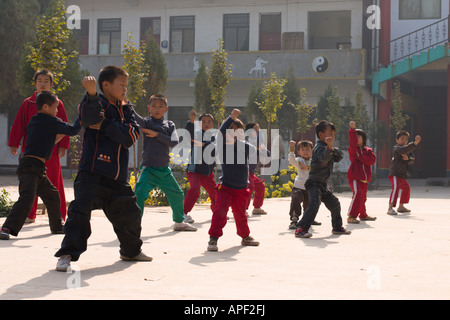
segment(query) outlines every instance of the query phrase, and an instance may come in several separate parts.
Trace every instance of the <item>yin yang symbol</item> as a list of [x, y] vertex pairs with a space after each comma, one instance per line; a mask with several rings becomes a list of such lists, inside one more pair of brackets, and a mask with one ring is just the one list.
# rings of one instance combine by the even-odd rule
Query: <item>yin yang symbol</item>
[[313, 71], [319, 74], [323, 74], [324, 73], [328, 70], [329, 64], [328, 60], [326, 57], [322, 56], [318, 56], [313, 60], [312, 65]]

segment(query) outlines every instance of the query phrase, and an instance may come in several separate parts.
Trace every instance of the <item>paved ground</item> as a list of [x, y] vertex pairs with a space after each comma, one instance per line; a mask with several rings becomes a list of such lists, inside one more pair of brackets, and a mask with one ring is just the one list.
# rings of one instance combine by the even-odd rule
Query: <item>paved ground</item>
[[[195, 232], [173, 232], [170, 207], [146, 208], [142, 224], [143, 251], [155, 258], [152, 262], [129, 263], [119, 260], [118, 243], [111, 226], [101, 211], [95, 211], [92, 220], [93, 233], [89, 241], [88, 251], [74, 264], [72, 273], [55, 272], [56, 260], [53, 256], [62, 241], [62, 235], [49, 235], [47, 216], [39, 215], [36, 223], [24, 226], [18, 238], [0, 242], [0, 299], [144, 299], [201, 300], [236, 299], [240, 300], [327, 299], [359, 300], [374, 299], [450, 299], [450, 188], [419, 185], [412, 187], [411, 215], [386, 216], [389, 189], [370, 191], [368, 199], [369, 214], [378, 217], [377, 221], [346, 226], [353, 232], [350, 236], [336, 236], [331, 234], [330, 214], [323, 205], [317, 218], [323, 224], [313, 228], [313, 239], [295, 239], [293, 230], [288, 230], [288, 212], [290, 199], [267, 199], [264, 206], [269, 215], [248, 218], [252, 235], [262, 243], [259, 247], [242, 247], [232, 218], [230, 219], [219, 242], [219, 252], [206, 252], [211, 215], [207, 205], [197, 205], [192, 215], [199, 230]], [[0, 188], [9, 191], [12, 199], [17, 200], [17, 185], [15, 176], [1, 176]], [[339, 194], [344, 217], [352, 196], [348, 192]], [[72, 182], [66, 182], [68, 200], [73, 198]], [[0, 218], [1, 225], [5, 218]]]

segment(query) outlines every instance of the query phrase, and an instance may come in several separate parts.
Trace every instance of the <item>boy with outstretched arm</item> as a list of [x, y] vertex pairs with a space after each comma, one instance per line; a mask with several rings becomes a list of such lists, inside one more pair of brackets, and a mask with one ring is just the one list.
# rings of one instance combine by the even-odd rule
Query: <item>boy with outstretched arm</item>
[[98, 79], [98, 84], [102, 94], [97, 94], [97, 81], [93, 76], [84, 77], [83, 85], [87, 92], [79, 107], [81, 125], [86, 129], [84, 135], [83, 150], [78, 174], [74, 183], [74, 190], [75, 198], [70, 204], [68, 210], [68, 218], [64, 227], [65, 235], [60, 248], [54, 256], [59, 257], [56, 270], [66, 272], [69, 267], [71, 261], [77, 261], [82, 253], [87, 250], [87, 241], [91, 234], [90, 218], [92, 210], [103, 209], [106, 216], [112, 224], [120, 244], [120, 259], [127, 261], [151, 261], [152, 259], [141, 251], [142, 242], [140, 238], [141, 232], [141, 212], [136, 202], [136, 196], [127, 181], [128, 177], [129, 148], [136, 142], [139, 136], [139, 127], [134, 118], [131, 106], [125, 104], [128, 81], [128, 73], [119, 67], [113, 66], [107, 66], [101, 70]]
[[334, 162], [340, 162], [343, 158], [343, 154], [341, 150], [333, 146], [335, 138], [335, 125], [323, 119], [316, 127], [316, 134], [319, 139], [314, 147], [311, 162], [311, 169], [305, 185], [309, 198], [309, 205], [305, 211], [302, 219], [297, 224], [297, 228], [295, 232], [295, 237], [304, 238], [308, 238], [312, 236], [308, 231], [318, 212], [321, 203], [323, 202], [331, 212], [332, 226], [332, 234], [351, 234], [342, 225], [341, 208], [339, 200], [335, 197], [332, 191], [328, 188], [327, 183], [333, 171]]
[[[12, 155], [16, 155], [24, 152], [27, 144], [27, 126], [33, 116], [37, 114], [36, 100], [39, 93], [46, 91], [51, 91], [53, 84], [53, 74], [47, 69], [39, 69], [34, 75], [33, 80], [36, 90], [32, 96], [24, 100], [18, 111], [11, 128], [8, 143]], [[69, 148], [70, 140], [68, 136], [65, 137], [55, 144], [50, 158], [46, 163], [46, 175], [52, 183], [58, 190], [60, 198], [60, 214], [65, 221], [67, 212], [63, 176], [61, 170], [60, 158], [65, 156], [66, 152]], [[38, 198], [36, 197], [32, 208], [26, 220], [26, 223], [35, 223]], [[68, 120], [64, 106], [60, 99], [58, 105], [57, 117], [63, 121], [68, 123]], [[21, 147], [19, 151], [20, 144]]]
[[227, 213], [230, 206], [231, 206], [237, 229], [237, 233], [242, 239], [241, 244], [248, 246], [258, 246], [259, 242], [255, 240], [250, 236], [250, 232], [247, 221], [246, 210], [250, 193], [248, 186], [249, 168], [249, 157], [256, 159], [256, 148], [244, 140], [244, 124], [237, 118], [241, 113], [239, 109], [234, 109], [231, 114], [221, 126], [219, 135], [217, 139], [217, 147], [222, 168], [221, 183], [217, 186], [216, 204], [211, 222], [209, 233], [210, 238], [207, 249], [209, 251], [218, 251], [217, 241], [223, 234], [223, 229], [227, 222]]
[[65, 136], [73, 136], [77, 134], [81, 127], [78, 121], [72, 126], [56, 117], [58, 110], [59, 100], [57, 96], [49, 91], [44, 91], [36, 96], [37, 115], [33, 116], [27, 126], [27, 144], [22, 157], [20, 158], [17, 173], [19, 180], [19, 199], [14, 205], [4, 224], [0, 231], [0, 239], [5, 240], [9, 239], [11, 235], [17, 236], [23, 225], [33, 205], [36, 196], [40, 196], [47, 208], [51, 232], [55, 234], [63, 233], [62, 228], [60, 208], [60, 200], [59, 193], [56, 187], [51, 183], [46, 174], [46, 162], [50, 159], [55, 145]]
[[[415, 157], [412, 153], [421, 141], [421, 137], [417, 135], [414, 142], [408, 143], [410, 135], [407, 131], [401, 130], [396, 134], [396, 144], [393, 149], [393, 155], [388, 176], [392, 186], [392, 189], [389, 201], [389, 207], [387, 213], [389, 215], [397, 215], [398, 212], [403, 213], [407, 213], [411, 211], [403, 205], [409, 203], [410, 197], [410, 187], [407, 181], [408, 173], [408, 167], [415, 163]], [[401, 190], [400, 204], [396, 212], [395, 208], [396, 205], [400, 190]]]

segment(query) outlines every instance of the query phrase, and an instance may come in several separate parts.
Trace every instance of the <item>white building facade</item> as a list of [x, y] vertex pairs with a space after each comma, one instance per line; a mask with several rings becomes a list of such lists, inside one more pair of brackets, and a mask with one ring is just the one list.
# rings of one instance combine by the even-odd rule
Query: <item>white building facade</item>
[[[177, 127], [184, 126], [195, 100], [193, 87], [197, 62], [202, 58], [209, 66], [211, 50], [217, 48], [217, 39], [222, 38], [228, 54], [228, 62], [232, 67], [232, 77], [227, 91], [226, 106], [242, 108], [247, 104], [249, 89], [254, 82], [266, 79], [274, 72], [279, 76], [292, 68], [300, 87], [307, 88], [309, 103], [316, 103], [329, 85], [337, 86], [339, 95], [354, 101], [356, 87], [363, 85], [364, 102], [368, 108], [369, 115], [373, 115], [373, 100], [370, 88], [366, 90], [366, 44], [371, 40], [364, 37], [371, 32], [365, 31], [367, 18], [366, 9], [374, 1], [358, 0], [331, 0], [323, 1], [301, 0], [270, 1], [266, 0], [150, 0], [66, 0], [66, 6], [75, 5], [81, 9], [81, 29], [76, 31], [81, 43], [81, 65], [96, 77], [101, 67], [112, 64], [120, 66], [124, 63], [121, 52], [129, 32], [136, 41], [146, 40], [145, 33], [150, 27], [166, 58], [168, 74], [168, 89], [165, 93], [169, 102], [169, 119], [174, 121]], [[0, 150], [0, 164], [17, 164], [16, 159], [7, 156], [4, 144]]]

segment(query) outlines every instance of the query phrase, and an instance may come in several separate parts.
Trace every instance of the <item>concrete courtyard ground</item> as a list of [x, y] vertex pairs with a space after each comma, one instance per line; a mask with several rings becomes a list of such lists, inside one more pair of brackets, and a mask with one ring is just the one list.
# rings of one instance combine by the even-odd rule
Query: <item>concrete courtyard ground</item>
[[[249, 223], [252, 236], [261, 242], [260, 247], [242, 247], [237, 236], [233, 218], [229, 220], [219, 241], [219, 252], [206, 252], [211, 213], [207, 205], [197, 205], [192, 213], [198, 232], [176, 232], [172, 230], [171, 212], [169, 207], [146, 208], [142, 223], [143, 251], [154, 258], [152, 262], [126, 262], [119, 259], [118, 242], [110, 224], [101, 211], [94, 211], [92, 219], [92, 233], [87, 250], [74, 265], [71, 274], [54, 271], [57, 259], [53, 256], [59, 247], [63, 235], [50, 235], [47, 216], [39, 214], [36, 223], [25, 225], [17, 238], [0, 242], [0, 300], [15, 299], [36, 299], [40, 300], [69, 299], [95, 300], [99, 299], [206, 300], [301, 300], [309, 299], [372, 300], [450, 299], [450, 188], [418, 184], [412, 187], [411, 213], [390, 217], [386, 213], [390, 189], [386, 188], [369, 192], [367, 204], [369, 214], [379, 218], [373, 222], [362, 222], [358, 225], [344, 225], [353, 233], [348, 236], [331, 235], [331, 219], [328, 211], [322, 206], [316, 219], [323, 223], [312, 228], [313, 237], [309, 239], [294, 238], [294, 231], [288, 229], [290, 198], [267, 199], [263, 207], [269, 213], [264, 216], [250, 216]], [[0, 187], [11, 193], [11, 199], [16, 200], [18, 195], [16, 176], [1, 176]], [[351, 198], [349, 191], [337, 194], [341, 202], [344, 221]], [[73, 198], [72, 182], [66, 181], [66, 195], [69, 201]], [[0, 218], [1, 225], [5, 218]]]

